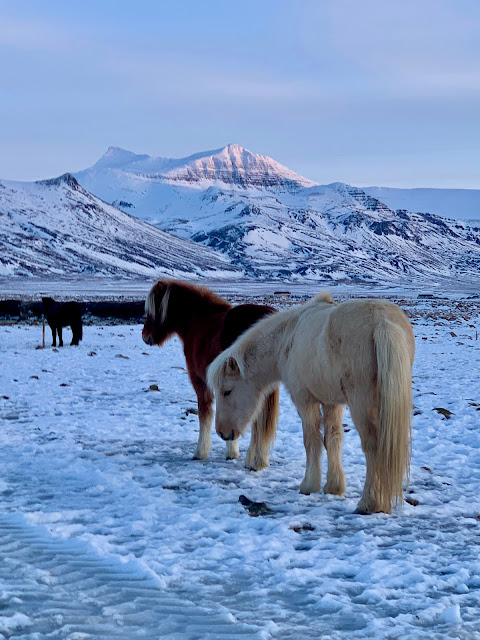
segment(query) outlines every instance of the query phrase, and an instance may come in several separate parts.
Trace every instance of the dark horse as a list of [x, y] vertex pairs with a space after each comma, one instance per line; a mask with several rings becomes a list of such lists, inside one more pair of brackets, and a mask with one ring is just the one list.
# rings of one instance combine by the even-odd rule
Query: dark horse
[[[200, 433], [193, 459], [206, 459], [210, 450], [213, 395], [206, 383], [206, 371], [209, 364], [240, 335], [263, 317], [275, 312], [274, 308], [264, 305], [246, 304], [233, 307], [230, 303], [207, 288], [173, 280], [160, 280], [151, 289], [146, 300], [145, 308], [147, 317], [142, 332], [142, 338], [146, 344], [159, 346], [176, 333], [183, 343], [189, 377], [197, 395]], [[277, 386], [266, 396], [261, 409], [252, 427], [251, 440], [245, 462], [247, 468], [258, 470], [268, 466], [270, 444], [275, 434], [278, 417], [279, 391]], [[228, 459], [238, 458], [238, 440], [226, 441]]]
[[71, 345], [78, 345], [82, 337], [82, 317], [80, 304], [74, 301], [70, 301], [62, 303], [54, 301], [51, 297], [42, 297], [44, 311], [49, 325], [51, 329], [53, 341], [51, 346], [56, 347], [56, 335], [58, 332], [59, 346], [63, 347], [62, 328], [65, 326], [70, 326], [72, 331], [72, 338]]

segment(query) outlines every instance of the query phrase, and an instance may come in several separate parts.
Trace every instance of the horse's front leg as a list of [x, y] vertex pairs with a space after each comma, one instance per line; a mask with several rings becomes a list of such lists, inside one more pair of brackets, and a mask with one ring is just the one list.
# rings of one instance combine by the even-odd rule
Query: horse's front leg
[[58, 335], [59, 341], [59, 347], [63, 347], [62, 329], [62, 327], [60, 324], [57, 328]]
[[245, 459], [245, 467], [252, 470], [257, 471], [268, 466], [268, 461], [262, 466], [258, 465], [259, 460], [255, 460], [258, 443], [258, 427], [256, 419], [252, 424], [251, 431], [251, 437], [249, 447], [248, 447]]
[[297, 409], [302, 420], [304, 446], [306, 451], [306, 467], [305, 476], [300, 486], [300, 493], [307, 494], [320, 492], [321, 486], [321, 456], [323, 448], [323, 443], [321, 431], [321, 417], [319, 403], [312, 401], [307, 404], [303, 404], [299, 406], [296, 401]]
[[197, 445], [192, 459], [203, 459], [209, 456], [211, 445], [211, 427], [213, 411], [212, 412], [213, 396], [205, 384], [199, 380], [193, 385], [197, 394], [198, 404], [199, 430], [199, 436]]
[[251, 433], [251, 439], [245, 460], [245, 467], [252, 470], [257, 471], [268, 467], [270, 455], [270, 446], [275, 436], [277, 426], [279, 406], [279, 389], [275, 388], [265, 399], [261, 411], [253, 423]]
[[[197, 394], [198, 402], [199, 432], [199, 437], [196, 449], [192, 459], [203, 459], [209, 456], [211, 445], [211, 434], [213, 395], [203, 381], [196, 379], [194, 383], [194, 387]], [[236, 459], [239, 455], [238, 439], [226, 442], [226, 459]]]
[[328, 465], [327, 480], [324, 486], [324, 492], [336, 495], [343, 495], [346, 490], [346, 482], [342, 464], [343, 424], [342, 425], [343, 405], [323, 405], [325, 447], [327, 451]]
[[52, 324], [50, 328], [51, 328], [52, 336], [52, 347], [56, 347], [56, 326]]
[[239, 439], [237, 438], [236, 440], [226, 441], [226, 458], [227, 460], [234, 459], [238, 459], [239, 455]]

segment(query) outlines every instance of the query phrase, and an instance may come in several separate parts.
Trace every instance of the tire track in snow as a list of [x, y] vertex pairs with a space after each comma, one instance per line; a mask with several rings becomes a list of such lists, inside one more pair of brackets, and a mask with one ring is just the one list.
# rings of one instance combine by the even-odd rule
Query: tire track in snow
[[134, 560], [123, 562], [117, 557], [102, 556], [96, 553], [83, 541], [55, 538], [49, 535], [46, 527], [31, 526], [20, 513], [0, 514], [0, 638], [6, 637], [18, 640], [44, 637], [74, 640], [99, 640], [105, 638], [116, 640], [132, 640], [136, 638], [180, 640], [209, 640], [255, 638], [261, 639], [269, 636], [256, 625], [237, 624], [233, 616], [197, 605], [162, 589], [160, 580]]

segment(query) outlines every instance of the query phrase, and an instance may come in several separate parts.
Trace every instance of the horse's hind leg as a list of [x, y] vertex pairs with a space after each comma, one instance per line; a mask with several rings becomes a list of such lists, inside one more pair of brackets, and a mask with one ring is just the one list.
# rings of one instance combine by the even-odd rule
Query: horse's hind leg
[[62, 329], [62, 326], [58, 324], [57, 329], [59, 341], [59, 347], [63, 347]]
[[376, 484], [378, 480], [375, 467], [377, 448], [377, 428], [375, 412], [369, 412], [362, 409], [358, 410], [351, 406], [350, 407], [352, 418], [355, 425], [360, 436], [362, 448], [366, 459], [366, 479], [362, 495], [355, 512], [361, 514], [366, 515], [380, 511], [377, 499], [377, 491]]
[[320, 492], [321, 486], [321, 456], [323, 448], [323, 443], [321, 431], [321, 422], [320, 407], [317, 402], [313, 401], [300, 407], [296, 401], [297, 409], [302, 420], [303, 434], [304, 444], [306, 452], [306, 467], [305, 476], [300, 486], [300, 493], [307, 494]]
[[327, 451], [328, 465], [327, 480], [324, 486], [324, 492], [336, 495], [343, 495], [346, 490], [346, 482], [341, 460], [343, 439], [343, 427], [342, 423], [343, 405], [323, 405], [324, 428], [325, 440], [325, 447]]
[[71, 346], [78, 346], [79, 342], [81, 338], [81, 324], [77, 321], [75, 321], [71, 323], [72, 337]]
[[245, 467], [257, 471], [268, 467], [270, 454], [270, 446], [275, 436], [278, 418], [279, 398], [279, 391], [277, 387], [265, 399], [264, 403], [260, 412], [252, 426], [250, 443], [245, 460]]

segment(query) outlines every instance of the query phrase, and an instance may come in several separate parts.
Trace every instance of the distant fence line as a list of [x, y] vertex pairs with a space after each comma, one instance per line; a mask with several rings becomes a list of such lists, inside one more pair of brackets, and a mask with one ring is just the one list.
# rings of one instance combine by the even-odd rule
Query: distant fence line
[[[106, 301], [88, 301], [80, 303], [82, 308], [83, 318], [85, 324], [95, 324], [99, 322], [106, 323], [110, 322], [135, 323], [141, 322], [144, 317], [144, 301], [118, 301], [108, 300]], [[43, 314], [43, 305], [41, 301], [36, 301], [16, 300], [13, 299], [9, 300], [0, 300], [0, 323], [32, 323], [41, 321]]]

